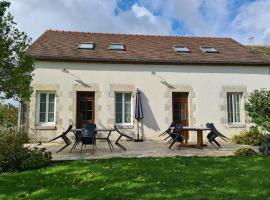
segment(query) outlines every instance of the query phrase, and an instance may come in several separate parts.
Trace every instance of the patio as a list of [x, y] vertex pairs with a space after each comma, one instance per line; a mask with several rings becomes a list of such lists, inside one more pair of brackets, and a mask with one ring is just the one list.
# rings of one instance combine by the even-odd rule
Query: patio
[[[80, 146], [70, 153], [69, 152], [72, 146], [71, 145], [59, 153], [54, 153], [64, 145], [63, 143], [43, 143], [38, 147], [45, 147], [48, 151], [52, 152], [52, 156], [53, 160], [57, 161], [70, 160], [80, 160], [103, 159], [114, 158], [119, 157], [123, 158], [140, 157], [161, 157], [184, 156], [231, 156], [238, 149], [244, 147], [250, 147], [256, 150], [258, 149], [252, 146], [244, 145], [238, 145], [230, 142], [226, 143], [221, 143], [222, 148], [219, 150], [215, 149], [211, 144], [207, 143], [207, 146], [202, 149], [182, 147], [178, 149], [177, 145], [174, 145], [170, 150], [167, 143], [163, 141], [156, 141], [147, 140], [149, 141], [140, 142], [122, 141], [121, 143], [128, 148], [126, 152], [114, 145], [114, 150], [111, 152], [106, 141], [97, 141], [97, 148], [94, 154], [91, 153], [92, 147], [88, 145], [85, 149], [84, 146], [81, 155], [80, 152]], [[37, 144], [26, 144], [32, 146]]]

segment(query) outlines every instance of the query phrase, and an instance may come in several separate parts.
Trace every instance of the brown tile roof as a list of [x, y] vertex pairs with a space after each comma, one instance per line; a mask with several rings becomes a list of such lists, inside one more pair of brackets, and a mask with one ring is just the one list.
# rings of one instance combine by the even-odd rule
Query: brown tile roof
[[251, 51], [258, 54], [262, 56], [270, 61], [270, 46], [254, 45], [256, 46], [247, 46]]
[[[220, 64], [229, 65], [233, 64], [240, 65], [262, 65], [269, 64], [270, 62], [259, 55], [251, 52], [249, 49], [230, 38], [189, 37], [165, 36], [155, 36], [137, 35], [117, 34], [93, 33], [58, 31], [53, 31], [49, 30], [34, 42], [27, 52], [37, 60], [73, 61], [88, 62], [128, 63], [142, 63], [165, 64]], [[109, 43], [122, 43], [126, 46], [126, 51], [115, 51], [109, 50]], [[95, 49], [93, 50], [77, 49], [80, 42], [95, 42]], [[191, 53], [176, 53], [172, 47], [176, 45], [186, 46], [190, 49]], [[210, 46], [216, 48], [220, 53], [216, 53], [206, 54], [201, 51], [200, 46]]]

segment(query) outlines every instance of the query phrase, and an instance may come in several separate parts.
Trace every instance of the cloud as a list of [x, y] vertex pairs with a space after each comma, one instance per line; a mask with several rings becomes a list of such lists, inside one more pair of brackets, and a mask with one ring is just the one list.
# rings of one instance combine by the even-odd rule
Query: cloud
[[158, 13], [164, 18], [177, 21], [181, 23], [189, 34], [198, 36], [215, 35], [219, 34], [219, 32], [224, 25], [224, 22], [227, 22], [229, 14], [228, 8], [230, 1], [228, 0], [220, 0], [216, 1], [212, 0], [190, 0], [186, 1], [182, 0], [181, 1], [177, 0], [141, 0], [140, 3], [147, 6], [149, 9], [153, 10]]
[[239, 11], [239, 12], [232, 22], [232, 30], [233, 28], [236, 32], [243, 33], [240, 35], [253, 36], [254, 38], [256, 43], [261, 43], [270, 44], [270, 24], [269, 26], [270, 18], [270, 1], [268, 0], [259, 0], [246, 5], [243, 5]]
[[270, 0], [256, 0], [258, 1], [250, 0], [241, 1], [229, 0], [163, 0], [140, 0], [140, 3], [149, 9], [160, 14], [164, 19], [176, 20], [181, 23], [186, 35], [195, 36], [212, 36], [231, 37], [243, 43], [248, 43], [248, 39], [251, 35], [255, 37], [255, 43], [270, 44], [270, 28], [269, 24], [270, 18]]
[[196, 36], [214, 36], [231, 37], [243, 43], [248, 43], [248, 36], [255, 36], [255, 43], [261, 43], [270, 44], [270, 26], [268, 25], [270, 20], [270, 0], [247, 0], [243, 1], [227, 0], [23, 0], [10, 0], [12, 5], [10, 10], [15, 17], [20, 29], [26, 31], [34, 40], [46, 30], [51, 29], [70, 30], [96, 32], [124, 33], [141, 34], [175, 35]]
[[117, 0], [69, 0], [48, 0], [44, 1], [40, 0], [11, 0], [11, 12], [15, 17], [15, 19], [18, 23], [19, 28], [27, 33], [34, 39], [35, 39], [47, 29], [73, 30], [80, 31], [99, 32], [122, 33], [145, 34], [157, 34], [168, 35], [171, 31], [171, 23], [169, 20], [163, 19], [158, 16], [156, 16], [146, 8], [137, 4], [134, 4], [131, 9], [123, 11], [115, 12], [118, 9]]

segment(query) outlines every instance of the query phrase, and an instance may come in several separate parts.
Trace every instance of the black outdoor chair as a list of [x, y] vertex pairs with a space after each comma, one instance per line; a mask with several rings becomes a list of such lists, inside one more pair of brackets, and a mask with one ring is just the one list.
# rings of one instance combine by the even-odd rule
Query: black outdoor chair
[[47, 142], [50, 142], [60, 138], [62, 138], [65, 143], [65, 146], [60, 149], [55, 153], [57, 153], [61, 151], [71, 144], [71, 142], [67, 136], [66, 136], [69, 131], [70, 133], [70, 129], [71, 130], [73, 126], [71, 125], [69, 125], [68, 129], [64, 132], [62, 132], [62, 134], [54, 138]]
[[111, 151], [113, 150], [111, 149], [115, 149], [114, 148], [111, 141], [109, 137], [110, 137], [112, 131], [109, 131], [109, 135], [108, 133], [107, 137], [97, 137], [96, 140], [106, 140]]
[[81, 141], [81, 131], [73, 131], [75, 137], [75, 141], [69, 153], [71, 153], [74, 149], [75, 151], [75, 149], [77, 146]]
[[176, 126], [175, 125], [175, 124], [176, 123], [172, 122], [169, 128], [165, 131], [159, 135], [159, 137], [164, 136], [167, 134], [171, 133], [172, 131], [172, 127]]
[[81, 149], [80, 153], [82, 152], [82, 148], [84, 144], [86, 148], [86, 145], [93, 145], [93, 149], [92, 152], [93, 154], [95, 149], [96, 143], [96, 125], [94, 124], [84, 124], [82, 129], [81, 136], [80, 141], [81, 139], [82, 146], [81, 144]]
[[[183, 141], [183, 134], [182, 136], [183, 125], [181, 124], [176, 124], [174, 127], [173, 131], [169, 133], [170, 138], [171, 137], [169, 149], [172, 147], [175, 142], [179, 142], [182, 143]], [[180, 146], [179, 147], [180, 149]]]
[[209, 142], [218, 149], [222, 147], [221, 146], [216, 140], [217, 137], [219, 137], [223, 140], [227, 142], [229, 141], [227, 140], [231, 140], [217, 130], [214, 125], [213, 123], [206, 123], [206, 127], [211, 129], [209, 134], [207, 136]]
[[123, 133], [115, 126], [114, 127], [116, 132], [120, 134], [120, 135], [117, 139], [115, 143], [115, 145], [116, 145], [120, 148], [125, 151], [127, 150], [126, 147], [125, 147], [119, 143], [120, 139], [123, 137], [125, 137], [133, 141], [135, 140], [131, 137]]

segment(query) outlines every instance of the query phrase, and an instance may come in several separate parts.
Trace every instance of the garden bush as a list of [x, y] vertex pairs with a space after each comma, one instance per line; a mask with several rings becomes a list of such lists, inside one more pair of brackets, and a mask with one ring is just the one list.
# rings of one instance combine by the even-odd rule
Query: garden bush
[[232, 141], [238, 144], [242, 144], [249, 145], [257, 146], [262, 144], [262, 142], [264, 135], [259, 131], [257, 127], [252, 127], [248, 130], [244, 130], [239, 133], [241, 134], [235, 135], [232, 137]]
[[24, 170], [40, 168], [40, 167], [47, 166], [50, 162], [51, 158], [51, 154], [44, 149], [39, 149], [37, 148], [31, 149], [23, 146], [23, 144], [25, 137], [19, 133], [13, 132], [9, 132], [4, 134], [0, 134], [0, 172], [15, 171], [20, 171]]
[[51, 160], [51, 154], [50, 152], [46, 152], [46, 149], [42, 148], [43, 149], [35, 148], [33, 149], [25, 148], [26, 150], [25, 155], [24, 153], [22, 161], [19, 167], [19, 170], [23, 170], [36, 169], [44, 167], [49, 165], [49, 161]]
[[270, 134], [265, 134], [267, 135], [264, 135], [262, 144], [259, 148], [259, 150], [263, 155], [268, 156], [270, 155]]
[[252, 118], [252, 122], [256, 124], [256, 125], [269, 132], [270, 132], [270, 90], [264, 89], [260, 89], [262, 90], [256, 90], [249, 95], [248, 101], [245, 105], [245, 110], [247, 111], [248, 115], [248, 116]]
[[252, 156], [257, 155], [256, 151], [252, 150], [254, 149], [248, 148], [241, 148], [237, 150], [234, 154], [236, 156]]

